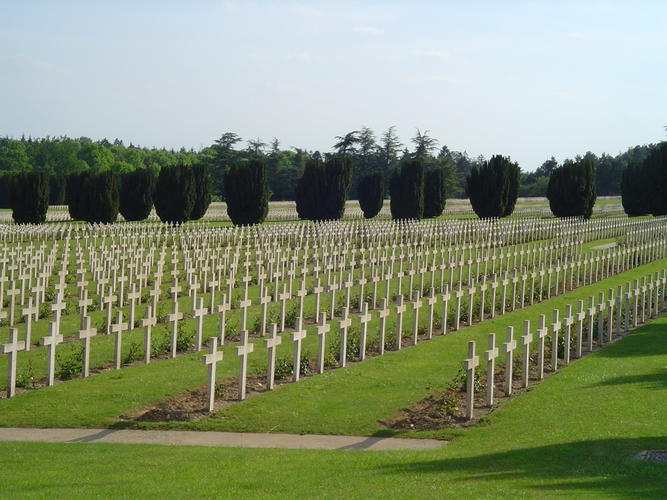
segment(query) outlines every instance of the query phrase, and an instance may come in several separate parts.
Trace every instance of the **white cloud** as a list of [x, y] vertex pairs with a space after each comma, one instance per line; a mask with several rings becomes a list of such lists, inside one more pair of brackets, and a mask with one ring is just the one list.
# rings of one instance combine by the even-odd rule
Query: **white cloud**
[[379, 36], [384, 34], [384, 30], [380, 28], [372, 26], [358, 26], [354, 28], [354, 32], [375, 36]]
[[573, 31], [574, 32], [568, 32], [566, 33], [566, 37], [572, 39], [582, 39], [586, 38], [586, 35], [585, 34], [581, 32], [577, 32]]
[[416, 51], [416, 55], [426, 57], [430, 57], [438, 59], [442, 61], [447, 62], [452, 61], [451, 56], [448, 52], [440, 50], [419, 50], [421, 51]]
[[440, 83], [452, 85], [467, 85], [471, 83], [471, 81], [463, 77], [454, 75], [439, 75], [417, 74], [402, 74], [398, 75], [398, 78], [406, 82], [419, 83]]

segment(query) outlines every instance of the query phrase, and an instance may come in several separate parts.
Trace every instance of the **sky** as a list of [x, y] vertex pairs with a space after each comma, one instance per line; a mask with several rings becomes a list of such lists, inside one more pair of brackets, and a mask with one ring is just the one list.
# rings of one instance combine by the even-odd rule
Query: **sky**
[[337, 136], [367, 125], [379, 135], [392, 125], [407, 146], [418, 128], [439, 140], [439, 145], [474, 155], [507, 154], [529, 172], [553, 155], [559, 160], [589, 151], [616, 154], [630, 146], [664, 140], [667, 121], [667, 2], [661, 1], [394, 1], [154, 1], [57, 1], [1, 0], [0, 5], [0, 136], [61, 136], [118, 139], [144, 146], [200, 149], [230, 130], [244, 138], [279, 139], [282, 146], [330, 152]]

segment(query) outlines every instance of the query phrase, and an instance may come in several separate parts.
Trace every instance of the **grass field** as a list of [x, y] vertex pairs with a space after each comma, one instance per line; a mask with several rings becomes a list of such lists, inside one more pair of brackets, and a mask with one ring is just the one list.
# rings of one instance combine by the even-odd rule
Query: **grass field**
[[642, 449], [667, 448], [667, 426], [662, 414], [667, 393], [667, 318], [661, 317], [614, 344], [580, 360], [494, 412], [483, 423], [463, 431], [462, 435], [439, 450], [422, 452], [311, 451], [234, 449], [72, 443], [68, 444], [0, 443], [0, 481], [3, 498], [42, 498], [48, 496], [75, 498], [107, 497], [218, 498], [492, 498], [558, 498], [566, 495], [578, 498], [663, 498], [667, 487], [666, 466], [633, 461], [631, 457]]

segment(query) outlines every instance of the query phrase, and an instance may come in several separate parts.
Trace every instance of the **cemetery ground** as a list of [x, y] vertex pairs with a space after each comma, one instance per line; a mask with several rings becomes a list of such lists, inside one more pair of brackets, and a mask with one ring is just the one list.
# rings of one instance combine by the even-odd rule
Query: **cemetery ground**
[[441, 449], [429, 451], [345, 451], [258, 449], [80, 443], [59, 444], [6, 442], [0, 444], [0, 478], [5, 499], [50, 496], [76, 498], [124, 496], [282, 498], [405, 498], [455, 496], [460, 498], [561, 497], [565, 494], [579, 498], [663, 498], [667, 485], [665, 465], [631, 459], [641, 449], [667, 448], [663, 414], [667, 386], [665, 382], [665, 357], [667, 353], [667, 320], [664, 316], [645, 325], [619, 341], [577, 361], [524, 394], [509, 401], [487, 417], [484, 422], [464, 430]]

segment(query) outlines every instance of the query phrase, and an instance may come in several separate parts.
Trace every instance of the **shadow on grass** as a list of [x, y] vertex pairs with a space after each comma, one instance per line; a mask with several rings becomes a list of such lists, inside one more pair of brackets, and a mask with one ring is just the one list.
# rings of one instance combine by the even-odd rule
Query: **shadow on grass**
[[655, 320], [651, 323], [642, 326], [618, 342], [599, 351], [598, 355], [610, 358], [642, 356], [648, 356], [663, 355], [667, 354], [667, 322], [664, 320]]
[[654, 373], [648, 374], [628, 375], [611, 378], [592, 385], [592, 387], [601, 386], [610, 386], [628, 384], [642, 384], [648, 389], [656, 389], [667, 388], [667, 368], [663, 368]]
[[413, 478], [415, 474], [443, 474], [443, 481], [466, 483], [489, 481], [489, 492], [507, 488], [506, 493], [548, 495], [593, 493], [598, 495], [628, 498], [665, 498], [667, 490], [667, 465], [633, 460], [634, 455], [645, 449], [667, 449], [667, 435], [657, 437], [592, 440], [513, 450], [461, 458], [453, 458], [393, 464], [381, 467], [389, 474]]

